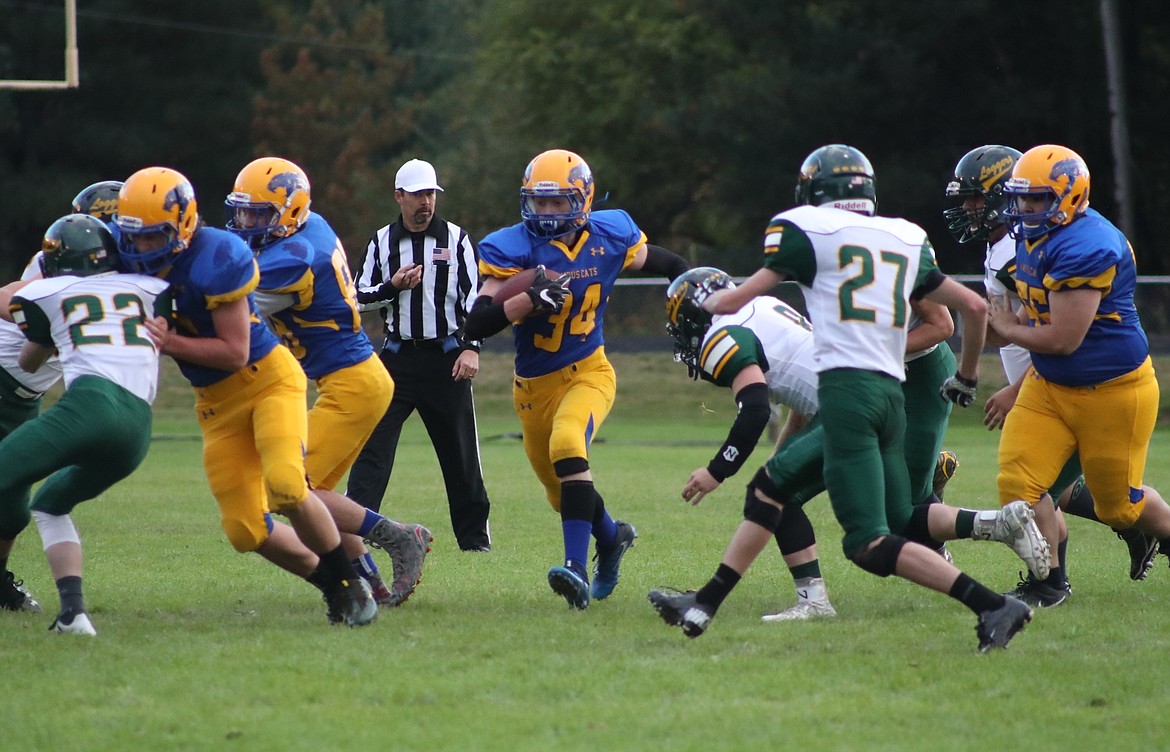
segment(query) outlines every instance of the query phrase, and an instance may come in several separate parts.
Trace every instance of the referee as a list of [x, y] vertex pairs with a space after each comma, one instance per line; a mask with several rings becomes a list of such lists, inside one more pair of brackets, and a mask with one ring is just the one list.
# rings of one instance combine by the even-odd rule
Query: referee
[[489, 499], [483, 482], [471, 380], [479, 369], [479, 343], [463, 339], [464, 320], [478, 289], [478, 250], [464, 229], [435, 215], [437, 193], [441, 191], [433, 165], [415, 158], [403, 164], [396, 174], [394, 196], [402, 211], [397, 221], [378, 230], [371, 238], [358, 280], [358, 301], [362, 311], [381, 310], [386, 338], [380, 357], [396, 385], [388, 410], [361, 451], [350, 472], [346, 496], [378, 512], [389, 481], [403, 424], [417, 409], [432, 440], [444, 479], [453, 531], [462, 551], [490, 552]]

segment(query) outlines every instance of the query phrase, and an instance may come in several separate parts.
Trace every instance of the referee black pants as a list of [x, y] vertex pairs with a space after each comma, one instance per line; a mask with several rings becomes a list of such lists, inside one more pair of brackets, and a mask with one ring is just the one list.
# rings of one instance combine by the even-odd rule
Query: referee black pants
[[350, 472], [346, 496], [370, 509], [379, 511], [391, 476], [402, 427], [411, 414], [417, 410], [434, 446], [444, 480], [453, 531], [461, 550], [476, 550], [490, 547], [489, 516], [490, 503], [483, 481], [471, 380], [454, 381], [451, 374], [460, 349], [444, 352], [441, 340], [419, 342], [388, 342], [379, 357], [396, 383], [394, 395], [389, 408], [361, 451]]

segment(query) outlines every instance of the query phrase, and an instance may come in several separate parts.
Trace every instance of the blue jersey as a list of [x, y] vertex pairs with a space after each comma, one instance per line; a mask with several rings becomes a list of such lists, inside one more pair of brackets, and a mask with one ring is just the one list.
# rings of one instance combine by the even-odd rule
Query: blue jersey
[[[166, 278], [172, 286], [178, 334], [187, 336], [202, 337], [216, 337], [211, 311], [220, 305], [247, 297], [251, 313], [249, 365], [268, 354], [280, 343], [276, 337], [261, 320], [250, 295], [259, 282], [259, 273], [251, 251], [240, 238], [226, 231], [210, 227], [202, 227], [195, 234], [189, 247], [178, 255]], [[209, 386], [229, 376], [231, 372], [177, 360], [182, 374], [196, 387]]]
[[564, 307], [559, 314], [535, 314], [513, 325], [516, 354], [515, 369], [517, 376], [531, 378], [553, 372], [589, 356], [604, 344], [603, 327], [604, 313], [616, 279], [632, 261], [638, 248], [646, 242], [646, 237], [624, 210], [603, 210], [594, 212], [574, 247], [569, 248], [559, 241], [534, 237], [521, 223], [491, 233], [479, 244], [480, 256], [479, 267], [482, 275], [506, 278], [523, 269], [544, 265], [547, 269], [569, 275], [570, 281]]
[[362, 327], [356, 301], [356, 291], [342, 244], [326, 220], [314, 212], [297, 233], [263, 246], [256, 255], [260, 271], [259, 293], [288, 296], [288, 306], [270, 314], [269, 320], [284, 343], [298, 359], [308, 378], [316, 379], [366, 360], [373, 354], [373, 347]]
[[1123, 234], [1097, 211], [1089, 209], [1086, 214], [1068, 225], [1052, 231], [1035, 241], [1018, 240], [1016, 252], [1016, 287], [1033, 327], [1050, 322], [1048, 295], [1052, 292], [1088, 287], [1103, 293], [1097, 312], [1081, 345], [1070, 355], [1032, 353], [1032, 362], [1038, 373], [1048, 381], [1067, 386], [1085, 386], [1099, 384], [1132, 371], [1144, 362], [1149, 352], [1148, 341], [1139, 319], [1134, 302], [1137, 275], [1133, 251]]

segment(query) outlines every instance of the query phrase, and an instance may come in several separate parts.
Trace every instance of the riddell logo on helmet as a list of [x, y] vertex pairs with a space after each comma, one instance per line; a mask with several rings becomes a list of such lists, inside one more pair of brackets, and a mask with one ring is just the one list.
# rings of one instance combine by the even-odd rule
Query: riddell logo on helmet
[[848, 211], [861, 212], [872, 210], [872, 203], [867, 200], [835, 200], [826, 203], [830, 207]]

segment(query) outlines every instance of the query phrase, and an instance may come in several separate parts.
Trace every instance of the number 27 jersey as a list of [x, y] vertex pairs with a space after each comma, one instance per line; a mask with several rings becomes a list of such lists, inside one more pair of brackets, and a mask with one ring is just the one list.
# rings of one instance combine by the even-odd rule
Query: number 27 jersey
[[933, 273], [938, 274], [932, 248], [923, 229], [907, 220], [868, 216], [829, 207], [800, 206], [773, 217], [766, 232], [764, 266], [801, 284], [814, 330], [818, 373], [840, 367], [883, 372], [901, 381], [906, 380], [904, 363], [910, 294]]

